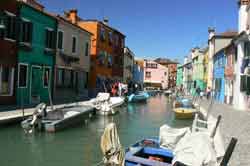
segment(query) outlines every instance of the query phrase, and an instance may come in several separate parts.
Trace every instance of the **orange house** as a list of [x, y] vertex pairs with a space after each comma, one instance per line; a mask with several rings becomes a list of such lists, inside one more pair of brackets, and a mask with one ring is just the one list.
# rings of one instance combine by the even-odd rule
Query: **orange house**
[[113, 80], [114, 79], [118, 80], [122, 80], [123, 72], [123, 53], [124, 47], [125, 37], [122, 33], [108, 25], [108, 20], [101, 21], [95, 20], [83, 20], [77, 16], [77, 10], [71, 10], [65, 13], [67, 19], [72, 21], [74, 23], [78, 24], [82, 28], [92, 33], [93, 34], [92, 38], [91, 49], [91, 68], [89, 80], [89, 87], [96, 90], [101, 83], [102, 87], [102, 82], [107, 79]]

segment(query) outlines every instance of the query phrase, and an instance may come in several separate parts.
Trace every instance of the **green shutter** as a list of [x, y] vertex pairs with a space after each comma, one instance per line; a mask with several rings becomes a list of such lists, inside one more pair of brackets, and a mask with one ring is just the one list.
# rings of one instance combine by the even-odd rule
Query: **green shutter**
[[28, 25], [29, 29], [28, 27], [29, 30], [28, 35], [28, 42], [31, 43], [32, 43], [33, 27], [33, 26], [32, 22], [29, 22]]
[[250, 95], [250, 76], [247, 76], [246, 81], [246, 94], [249, 95]]
[[246, 80], [246, 75], [241, 75], [240, 86], [240, 90], [241, 92], [246, 91], [246, 84], [247, 78]]

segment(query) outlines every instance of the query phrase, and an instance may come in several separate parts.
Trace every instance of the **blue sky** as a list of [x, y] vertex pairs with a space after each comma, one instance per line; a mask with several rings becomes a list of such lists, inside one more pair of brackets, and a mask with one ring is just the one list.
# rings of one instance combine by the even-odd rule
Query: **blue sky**
[[153, 58], [162, 57], [174, 59], [178, 59], [183, 63], [183, 57], [188, 54], [189, 50], [193, 47], [207, 44], [207, 38], [208, 34], [207, 30], [209, 26], [216, 26], [216, 31], [221, 32], [231, 29], [237, 30], [238, 9], [236, 0], [163, 0], [38, 0], [45, 6], [48, 11], [59, 13], [72, 8], [77, 8], [80, 17], [87, 19], [97, 19], [102, 20], [103, 16], [109, 18], [110, 25], [124, 33], [126, 36], [126, 45], [134, 52], [137, 57]]

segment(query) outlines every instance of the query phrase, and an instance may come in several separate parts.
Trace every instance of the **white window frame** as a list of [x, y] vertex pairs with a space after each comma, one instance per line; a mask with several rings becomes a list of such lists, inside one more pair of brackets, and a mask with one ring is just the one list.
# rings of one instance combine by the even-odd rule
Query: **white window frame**
[[[7, 16], [12, 17], [16, 17], [16, 15], [12, 13], [5, 10], [4, 12]], [[8, 38], [9, 37], [4, 37], [4, 40], [12, 42], [16, 42], [16, 40]]]
[[[29, 71], [28, 73], [29, 69], [29, 64], [25, 63], [18, 63], [18, 88], [27, 88], [28, 86], [28, 75]], [[26, 86], [22, 87], [23, 86], [19, 86], [20, 76], [20, 66], [22, 65], [27, 67], [26, 76]]]
[[64, 51], [64, 31], [62, 29], [58, 29], [57, 34], [57, 39], [59, 39], [59, 32], [62, 32], [63, 36], [62, 41], [62, 49], [58, 48], [59, 40], [57, 40], [57, 49], [61, 51]]
[[[14, 67], [8, 67], [11, 68], [11, 74], [10, 72], [11, 76], [11, 82], [10, 93], [8, 94], [1, 94], [1, 87], [0, 90], [0, 96], [13, 96], [13, 92], [14, 78], [14, 74], [15, 70]], [[2, 85], [2, 68], [4, 67], [0, 66], [0, 88]]]
[[[43, 82], [43, 86], [44, 88], [48, 88], [50, 84], [51, 76], [52, 72], [51, 71], [51, 67], [49, 66], [44, 66], [43, 69], [43, 76], [42, 74], [43, 79], [42, 77]], [[48, 80], [49, 78], [48, 82], [48, 86], [45, 86], [44, 81], [44, 79], [45, 69], [49, 69], [49, 76]]]
[[[72, 40], [71, 51], [73, 55], [77, 55], [78, 49], [77, 44], [78, 40], [76, 35], [72, 35]], [[75, 52], [73, 52], [73, 38], [77, 39], [76, 40], [75, 45]]]
[[[31, 21], [27, 19], [22, 17], [21, 20], [25, 22], [30, 23]], [[26, 42], [20, 42], [21, 44], [28, 45], [29, 46], [32, 42], [32, 38], [30, 43]], [[21, 33], [22, 33], [22, 32], [21, 31]]]

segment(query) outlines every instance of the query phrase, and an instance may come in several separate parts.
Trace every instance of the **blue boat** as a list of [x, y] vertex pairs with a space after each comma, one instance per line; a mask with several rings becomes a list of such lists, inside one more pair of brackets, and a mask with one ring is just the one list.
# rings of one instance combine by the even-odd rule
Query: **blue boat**
[[160, 148], [159, 140], [155, 139], [142, 139], [144, 140], [138, 142], [126, 150], [125, 159], [125, 166], [139, 166], [137, 165], [146, 166], [171, 166], [171, 163], [174, 156], [171, 150]]
[[135, 94], [132, 94], [128, 96], [128, 102], [138, 102], [147, 101], [148, 97], [149, 99], [149, 94], [146, 92], [142, 92], [144, 91], [140, 92], [139, 92]]

